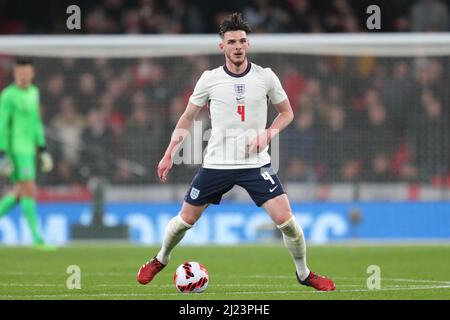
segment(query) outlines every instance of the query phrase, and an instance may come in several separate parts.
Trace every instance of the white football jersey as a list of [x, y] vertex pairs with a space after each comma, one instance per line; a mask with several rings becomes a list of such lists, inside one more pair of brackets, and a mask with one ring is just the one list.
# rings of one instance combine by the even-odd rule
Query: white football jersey
[[268, 146], [259, 153], [255, 152], [246, 156], [246, 147], [255, 137], [266, 129], [268, 108], [269, 101], [276, 105], [285, 100], [287, 96], [278, 78], [270, 68], [265, 68], [249, 62], [246, 70], [240, 74], [235, 74], [231, 72], [224, 66], [205, 71], [198, 81], [190, 98], [190, 102], [197, 106], [202, 107], [207, 103], [211, 119], [211, 134], [203, 161], [203, 168], [220, 169], [239, 169], [260, 167], [270, 162], [270, 156], [268, 152]]

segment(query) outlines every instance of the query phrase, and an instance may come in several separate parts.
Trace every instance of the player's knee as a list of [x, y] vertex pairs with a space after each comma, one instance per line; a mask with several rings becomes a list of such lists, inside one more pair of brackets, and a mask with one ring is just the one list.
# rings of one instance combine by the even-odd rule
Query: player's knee
[[194, 225], [208, 205], [202, 206], [194, 206], [189, 204], [185, 202], [180, 212], [180, 216], [184, 222], [190, 225]]
[[179, 215], [182, 220], [187, 224], [190, 225], [194, 225], [199, 218], [201, 214], [201, 213], [189, 210], [181, 210], [180, 214]]
[[27, 182], [19, 185], [18, 190], [20, 198], [21, 197], [35, 198], [36, 196], [36, 188], [34, 184], [35, 183], [31, 183]]
[[276, 214], [273, 218], [275, 223], [278, 225], [282, 225], [286, 223], [290, 220], [293, 219], [293, 215], [291, 210], [287, 209], [286, 210], [282, 210]]

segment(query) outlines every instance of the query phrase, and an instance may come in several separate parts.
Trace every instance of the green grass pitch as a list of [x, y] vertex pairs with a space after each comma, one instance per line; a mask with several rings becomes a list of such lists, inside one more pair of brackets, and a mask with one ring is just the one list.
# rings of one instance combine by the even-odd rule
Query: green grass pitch
[[[337, 245], [308, 247], [308, 263], [311, 270], [332, 277], [336, 284], [336, 292], [317, 292], [296, 282], [293, 264], [287, 250], [281, 245], [231, 246], [179, 246], [173, 251], [171, 263], [149, 285], [143, 286], [136, 283], [136, 274], [139, 267], [156, 252], [157, 248], [127, 245], [85, 245], [63, 247], [53, 252], [38, 251], [28, 247], [0, 247], [0, 299], [90, 299], [143, 299], [202, 300], [213, 299], [236, 300], [258, 299], [277, 300], [302, 299], [306, 300], [335, 299], [450, 299], [450, 245], [385, 245], [375, 246]], [[202, 262], [209, 271], [210, 281], [207, 290], [200, 294], [188, 294], [178, 293], [173, 284], [173, 274], [177, 266], [187, 260]], [[367, 267], [375, 264], [381, 268], [381, 289], [369, 290], [367, 286]], [[69, 265], [79, 265], [81, 272], [81, 289], [68, 289], [65, 284], [70, 275], [66, 272]]]

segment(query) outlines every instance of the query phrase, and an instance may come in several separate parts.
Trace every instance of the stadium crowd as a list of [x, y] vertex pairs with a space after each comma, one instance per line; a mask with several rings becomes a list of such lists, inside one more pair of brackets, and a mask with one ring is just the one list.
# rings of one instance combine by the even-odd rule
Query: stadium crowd
[[[331, 182], [423, 182], [450, 185], [450, 99], [448, 95], [449, 59], [416, 59], [318, 56], [272, 55], [254, 54], [249, 60], [264, 66], [269, 66], [279, 75], [296, 115], [293, 123], [281, 136], [280, 174], [286, 181]], [[177, 120], [184, 108], [196, 82], [203, 70], [224, 64], [221, 56], [189, 56], [180, 58], [105, 59], [64, 59], [34, 58], [37, 71], [36, 83], [41, 90], [42, 114], [45, 122], [49, 149], [56, 159], [57, 169], [45, 178], [44, 184], [84, 184], [88, 176], [103, 176], [118, 184], [153, 183], [157, 181], [155, 169]], [[203, 33], [216, 32], [218, 21], [231, 10], [241, 10], [256, 32], [363, 32], [366, 16], [365, 9], [370, 2], [345, 0], [323, 1], [297, 0], [277, 1], [263, 0], [222, 2], [171, 0], [167, 1], [147, 0], [78, 1], [84, 11], [82, 33]], [[438, 0], [398, 1], [389, 4], [389, 10], [382, 12], [382, 31], [448, 31], [448, 4]], [[53, 15], [48, 19], [20, 16], [22, 1], [2, 1], [0, 5], [0, 33], [67, 33], [55, 12], [66, 5], [65, 1], [55, 1], [42, 13]], [[197, 165], [176, 166], [170, 175], [173, 182], [190, 182]], [[2, 88], [10, 82], [13, 57], [0, 55], [0, 84]], [[41, 2], [26, 3], [39, 9]], [[203, 110], [201, 117], [207, 123], [207, 111]], [[5, 12], [13, 13], [5, 18]]]
[[[109, 0], [46, 1], [9, 0], [0, 2], [0, 34], [48, 34], [77, 32], [87, 34], [116, 34], [120, 33], [137, 34], [176, 33], [216, 33], [218, 25], [224, 16], [233, 11], [241, 11], [252, 26], [255, 32], [366, 32], [366, 21], [368, 17], [366, 10], [369, 5], [377, 4], [381, 7], [382, 32], [435, 31], [449, 31], [449, 20], [448, 3], [441, 0], [376, 0], [331, 0], [323, 1], [301, 0], [233, 0], [224, 1], [192, 0]], [[82, 30], [71, 31], [66, 28], [66, 7], [75, 3], [81, 8], [82, 20]]]
[[[294, 121], [281, 136], [280, 174], [288, 181], [381, 182], [416, 181], [438, 183], [448, 183], [450, 160], [450, 143], [448, 79], [448, 61], [444, 59], [417, 59], [315, 56], [279, 56], [256, 54], [249, 59], [261, 65], [270, 65], [280, 77], [296, 115]], [[35, 60], [38, 74], [36, 81], [41, 90], [42, 115], [46, 124], [49, 148], [56, 158], [57, 170], [47, 177], [47, 183], [54, 184], [82, 183], [87, 176], [104, 176], [115, 183], [156, 183], [155, 169], [177, 120], [184, 108], [195, 83], [203, 70], [222, 64], [220, 55], [207, 57], [120, 59], [60, 59], [40, 58]], [[172, 181], [188, 182], [197, 166], [193, 165], [173, 170]], [[0, 86], [5, 86], [10, 81], [7, 68], [0, 68]], [[2, 67], [11, 65], [13, 59], [5, 57], [0, 59]], [[208, 118], [206, 107], [200, 118], [204, 120]], [[146, 168], [146, 173], [139, 173], [139, 166]]]

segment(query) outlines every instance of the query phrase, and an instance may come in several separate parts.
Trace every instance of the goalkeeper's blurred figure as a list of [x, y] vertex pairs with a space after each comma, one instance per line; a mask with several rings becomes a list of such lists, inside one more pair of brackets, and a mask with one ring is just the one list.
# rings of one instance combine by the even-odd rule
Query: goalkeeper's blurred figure
[[0, 201], [0, 219], [12, 210], [16, 204], [19, 204], [30, 228], [33, 239], [33, 245], [38, 249], [50, 249], [51, 246], [46, 245], [40, 232], [36, 206], [36, 156], [38, 156], [41, 170], [48, 173], [53, 167], [53, 161], [51, 156], [46, 150], [46, 144], [43, 126], [40, 114], [39, 89], [32, 83], [34, 76], [34, 69], [32, 61], [26, 58], [20, 58], [15, 61], [14, 72], [14, 82], [2, 90], [0, 97], [0, 174], [9, 176], [14, 187], [12, 193], [6, 195]]

